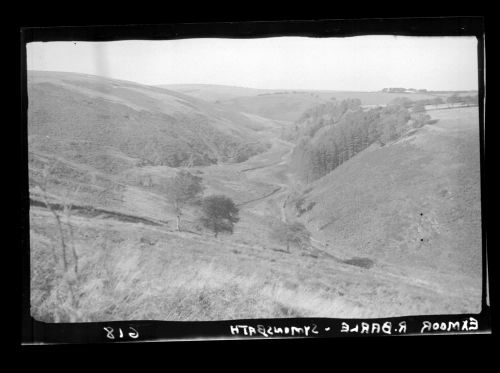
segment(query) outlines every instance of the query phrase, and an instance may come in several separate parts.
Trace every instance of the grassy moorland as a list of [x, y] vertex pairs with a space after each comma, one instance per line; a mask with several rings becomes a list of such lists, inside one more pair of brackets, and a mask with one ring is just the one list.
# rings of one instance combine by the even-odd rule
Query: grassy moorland
[[29, 72], [28, 77], [29, 111], [29, 133], [30, 149], [53, 152], [80, 163], [84, 163], [109, 173], [118, 172], [136, 165], [164, 165], [174, 167], [189, 165], [207, 165], [222, 162], [240, 162], [266, 149], [266, 144], [255, 131], [263, 128], [261, 123], [255, 123], [249, 118], [234, 111], [224, 110], [206, 102], [168, 90], [127, 82], [71, 73], [39, 72]]
[[[30, 95], [29, 151], [30, 193], [31, 313], [36, 319], [49, 322], [147, 319], [154, 320], [224, 320], [244, 318], [315, 317], [376, 317], [419, 314], [478, 312], [480, 293], [480, 239], [477, 117], [473, 108], [433, 111], [437, 124], [423, 126], [409, 136], [380, 148], [372, 147], [361, 152], [324, 177], [307, 186], [296, 181], [287, 163], [294, 145], [280, 139], [281, 131], [290, 123], [258, 115], [224, 111], [223, 115], [247, 119], [238, 123], [235, 131], [249, 132], [256, 141], [267, 141], [271, 147], [242, 162], [218, 160], [217, 164], [193, 164], [188, 170], [203, 179], [204, 196], [221, 193], [232, 198], [240, 209], [240, 218], [232, 235], [222, 234], [216, 238], [198, 223], [198, 206], [187, 208], [182, 218], [180, 232], [175, 229], [175, 216], [165, 196], [165, 181], [178, 170], [168, 164], [142, 162], [142, 156], [129, 151], [127, 139], [137, 135], [133, 125], [112, 141], [93, 133], [93, 129], [120, 128], [111, 124], [118, 108], [114, 106], [93, 106], [93, 110], [82, 112], [80, 96], [73, 96], [73, 89], [83, 94], [82, 86], [61, 91], [53, 85], [75, 85], [65, 82], [47, 86], [34, 84]], [[290, 252], [270, 238], [276, 222], [294, 219], [304, 222], [312, 234], [313, 244], [303, 249], [293, 248]], [[129, 93], [105, 98], [137, 111], [143, 135], [156, 134], [160, 124], [142, 119], [157, 115], [152, 108], [138, 110], [140, 105], [147, 105]], [[58, 135], [47, 145], [42, 138], [53, 135], [41, 131], [61, 131], [72, 118], [76, 118], [72, 140]], [[316, 203], [313, 208], [298, 217], [293, 201], [300, 197]], [[99, 123], [86, 128], [84, 117], [95, 115], [109, 115]], [[173, 115], [174, 109], [155, 101], [164, 115]], [[100, 95], [85, 98], [93, 105], [105, 99]], [[67, 250], [65, 269], [61, 241], [61, 233]], [[85, 89], [94, 93], [97, 77]], [[95, 158], [104, 149], [113, 156]], [[64, 112], [57, 111], [56, 104], [65, 104]], [[212, 105], [197, 100], [197, 107]], [[51, 204], [53, 212], [45, 207], [44, 199]], [[167, 91], [158, 89], [154, 94], [165, 95]], [[50, 174], [43, 172], [51, 164]], [[85, 147], [78, 146], [85, 139]]]

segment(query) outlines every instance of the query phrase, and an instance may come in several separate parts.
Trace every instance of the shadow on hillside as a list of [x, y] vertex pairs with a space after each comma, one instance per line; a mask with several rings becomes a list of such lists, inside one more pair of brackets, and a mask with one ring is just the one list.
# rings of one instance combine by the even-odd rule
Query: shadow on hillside
[[[161, 221], [154, 221], [146, 218], [125, 214], [119, 212], [101, 209], [90, 206], [83, 206], [73, 205], [70, 209], [81, 215], [92, 218], [95, 217], [100, 217], [108, 219], [113, 219], [118, 220], [124, 222], [141, 223], [149, 225], [157, 226], [161, 226], [167, 224], [167, 222]], [[30, 206], [34, 206], [47, 208], [45, 202], [40, 201], [30, 198]], [[55, 210], [64, 210], [64, 205], [57, 203], [50, 203], [51, 208]]]
[[367, 258], [355, 257], [350, 259], [342, 261], [345, 264], [352, 265], [368, 269], [372, 268], [374, 264], [374, 261]]

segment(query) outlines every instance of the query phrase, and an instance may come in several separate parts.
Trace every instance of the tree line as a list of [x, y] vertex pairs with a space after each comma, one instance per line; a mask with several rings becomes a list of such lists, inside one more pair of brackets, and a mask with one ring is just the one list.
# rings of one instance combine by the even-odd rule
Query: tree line
[[393, 87], [389, 88], [384, 88], [383, 87], [382, 92], [389, 93], [404, 93], [408, 92], [413, 93], [426, 93], [428, 92], [427, 89], [420, 89], [408, 88], [396, 87]]
[[345, 100], [341, 102], [332, 101], [311, 109], [304, 113], [295, 126], [295, 135], [290, 135], [296, 142], [291, 161], [292, 167], [304, 182], [311, 182], [327, 174], [372, 144], [376, 142], [383, 146], [388, 143], [396, 140], [413, 128], [418, 128], [429, 122], [430, 116], [423, 110], [410, 110], [400, 103], [364, 110], [359, 100]]
[[446, 103], [450, 105], [458, 104], [463, 105], [470, 106], [478, 104], [478, 95], [460, 95], [457, 93], [455, 93], [450, 96], [446, 98], [446, 100], [441, 97], [435, 97], [426, 99], [416, 100], [412, 100], [407, 97], [398, 97], [392, 100], [388, 105], [400, 105], [405, 107], [409, 109], [411, 108], [415, 111], [424, 111], [421, 109], [425, 109], [425, 106], [434, 106], [443, 105]]
[[456, 93], [447, 98], [447, 103], [452, 105], [457, 104], [469, 106], [473, 106], [478, 105], [478, 95], [470, 95], [466, 96], [464, 95], [462, 96]]
[[445, 100], [441, 97], [435, 97], [426, 99], [416, 100], [412, 100], [407, 97], [397, 97], [390, 102], [389, 105], [399, 105], [404, 107], [408, 109], [413, 108], [419, 108], [431, 105], [435, 106], [444, 104]]

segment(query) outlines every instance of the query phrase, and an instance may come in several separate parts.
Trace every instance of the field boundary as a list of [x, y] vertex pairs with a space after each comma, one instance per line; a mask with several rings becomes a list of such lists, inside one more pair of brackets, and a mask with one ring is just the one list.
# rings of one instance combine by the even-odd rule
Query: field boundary
[[[150, 225], [159, 226], [165, 225], [167, 222], [156, 221], [142, 217], [99, 208], [96, 208], [92, 206], [76, 205], [72, 205], [71, 210], [78, 212], [82, 215], [90, 217], [96, 217], [102, 215], [107, 218], [114, 218], [121, 221], [138, 223], [142, 223]], [[49, 208], [48, 207], [45, 202], [31, 198], [30, 199], [30, 206]], [[55, 210], [64, 210], [64, 205], [57, 203], [50, 203], [50, 206]]]

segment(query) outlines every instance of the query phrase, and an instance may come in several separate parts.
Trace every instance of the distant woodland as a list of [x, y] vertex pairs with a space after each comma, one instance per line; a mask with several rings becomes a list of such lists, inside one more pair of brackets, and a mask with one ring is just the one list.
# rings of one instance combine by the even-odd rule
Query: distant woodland
[[421, 127], [429, 122], [431, 118], [426, 112], [425, 105], [432, 104], [436, 105], [442, 102], [428, 102], [412, 101], [405, 98], [396, 98], [392, 103], [384, 107], [379, 107], [368, 109], [362, 108], [360, 99], [335, 100], [316, 106], [306, 111], [290, 130], [283, 134], [284, 138], [297, 144], [291, 158], [291, 166], [303, 182], [309, 183], [324, 176], [361, 151], [373, 144], [377, 143], [382, 146], [398, 139], [413, 129]]

